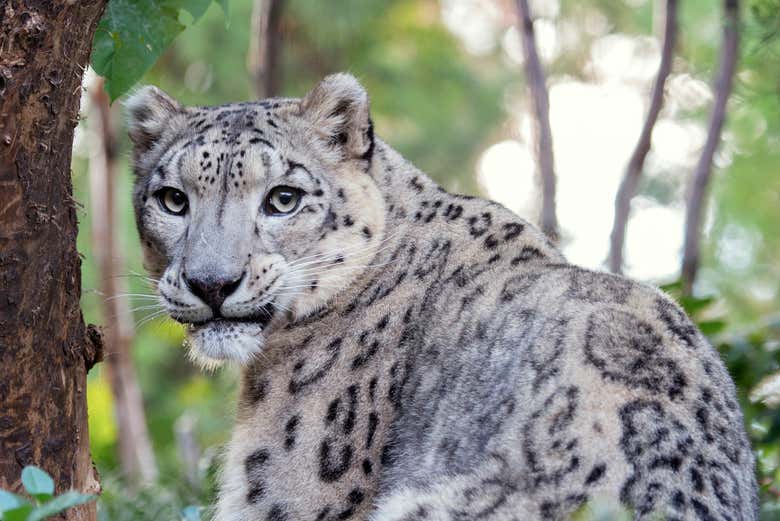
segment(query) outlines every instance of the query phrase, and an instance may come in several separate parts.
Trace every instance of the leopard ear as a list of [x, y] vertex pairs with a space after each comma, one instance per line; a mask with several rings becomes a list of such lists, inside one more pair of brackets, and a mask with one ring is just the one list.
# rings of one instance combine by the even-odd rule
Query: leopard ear
[[153, 86], [144, 86], [135, 92], [125, 103], [128, 130], [130, 138], [134, 145], [134, 150], [136, 154], [145, 152], [152, 148], [162, 135], [170, 126], [177, 116], [184, 113], [184, 108], [174, 99], [158, 88]]
[[369, 113], [369, 100], [366, 91], [354, 76], [344, 73], [326, 76], [316, 87], [303, 98], [300, 108], [300, 115], [311, 123], [318, 134], [334, 149], [340, 152], [342, 158], [370, 160], [374, 145], [373, 125]]

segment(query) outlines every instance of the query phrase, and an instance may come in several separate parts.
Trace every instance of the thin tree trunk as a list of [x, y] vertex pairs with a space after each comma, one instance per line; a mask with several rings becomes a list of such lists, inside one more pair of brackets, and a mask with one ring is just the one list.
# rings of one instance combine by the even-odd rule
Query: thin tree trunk
[[552, 240], [557, 242], [559, 235], [555, 198], [556, 194], [556, 178], [554, 168], [554, 162], [551, 129], [549, 119], [549, 97], [542, 68], [536, 46], [533, 22], [527, 0], [516, 0], [521, 35], [525, 58], [524, 62], [527, 79], [534, 104], [535, 124], [535, 144], [542, 195], [541, 215], [539, 220], [542, 231]]
[[260, 99], [275, 96], [278, 92], [280, 83], [278, 62], [281, 39], [281, 34], [279, 27], [283, 4], [283, 0], [254, 0], [251, 24], [251, 28], [247, 66], [255, 96]]
[[201, 486], [201, 480], [199, 466], [200, 465], [201, 453], [196, 434], [197, 421], [195, 416], [188, 412], [184, 412], [176, 421], [174, 425], [174, 432], [178, 451], [179, 459], [182, 465], [184, 475], [191, 486], [196, 490], [200, 490]]
[[117, 142], [115, 126], [109, 98], [103, 87], [104, 81], [98, 76], [90, 87], [91, 109], [91, 125], [95, 131], [94, 149], [90, 161], [90, 195], [92, 210], [92, 241], [99, 274], [102, 297], [102, 312], [105, 329], [104, 365], [113, 395], [114, 410], [118, 426], [119, 456], [122, 472], [132, 486], [151, 484], [157, 478], [157, 468], [147, 428], [141, 391], [132, 359], [132, 347], [135, 331], [127, 299], [118, 297], [127, 293], [126, 280], [120, 277], [125, 271], [123, 257], [116, 239], [118, 233], [115, 216], [115, 181], [117, 174]]
[[663, 44], [660, 65], [652, 88], [649, 107], [640, 135], [627, 165], [623, 178], [616, 196], [614, 221], [610, 239], [609, 268], [613, 273], [622, 273], [625, 234], [630, 211], [630, 203], [636, 192], [643, 169], [646, 157], [650, 149], [653, 130], [663, 105], [665, 84], [672, 66], [677, 35], [677, 0], [666, 0], [665, 7]]
[[710, 119], [706, 140], [689, 188], [686, 211], [685, 234], [682, 268], [683, 294], [691, 295], [699, 265], [701, 225], [704, 201], [712, 171], [712, 160], [719, 144], [726, 113], [727, 102], [730, 95], [738, 58], [739, 38], [739, 0], [723, 0], [724, 20], [720, 64], [715, 86], [715, 97]]
[[[86, 394], [86, 373], [100, 357], [99, 333], [85, 327], [80, 310], [80, 259], [76, 248], [77, 216], [70, 175], [73, 130], [77, 122], [83, 71], [88, 63], [94, 30], [106, 4], [104, 0], [30, 2], [26, 0], [5, 0], [0, 3], [0, 366], [3, 372], [0, 382], [0, 488], [20, 489], [20, 472], [25, 465], [36, 464], [54, 476], [57, 494], [71, 488], [95, 494], [100, 489], [89, 451]], [[58, 519], [75, 520], [95, 520], [95, 503], [68, 510]]]

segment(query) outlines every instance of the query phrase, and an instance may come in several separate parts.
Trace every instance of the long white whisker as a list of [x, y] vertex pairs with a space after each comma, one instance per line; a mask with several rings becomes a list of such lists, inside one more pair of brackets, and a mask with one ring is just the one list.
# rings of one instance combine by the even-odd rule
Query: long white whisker
[[164, 305], [161, 303], [156, 303], [154, 304], [144, 305], [133, 308], [128, 311], [131, 312], [136, 312], [141, 310], [154, 309], [164, 309]]
[[148, 315], [142, 319], [137, 323], [136, 328], [140, 329], [143, 326], [161, 316], [166, 314], [167, 310], [163, 309], [162, 310], [152, 313]]
[[286, 306], [277, 303], [271, 302], [272, 306], [276, 309], [280, 309], [285, 311], [288, 312], [292, 312], [292, 310]]
[[123, 294], [119, 294], [108, 297], [104, 300], [109, 301], [121, 298], [127, 298], [134, 299], [138, 298], [143, 299], [143, 298], [150, 299], [159, 299], [159, 295], [153, 294], [124, 293]]
[[139, 278], [153, 285], [159, 284], [160, 280], [155, 278], [144, 275], [131, 270], [129, 274], [123, 275], [118, 275], [115, 277], [134, 277]]
[[389, 262], [375, 264], [348, 266], [338, 265], [334, 265], [319, 267], [314, 267], [297, 270], [291, 270], [289, 274], [304, 274], [312, 272], [327, 272], [345, 270], [357, 270], [381, 267], [396, 263], [399, 261], [387, 261]]
[[[348, 253], [365, 248], [365, 245], [361, 244], [357, 245], [353, 245], [345, 248], [331, 250], [310, 255], [299, 258], [288, 264], [291, 266], [310, 259], [319, 258], [325, 256], [336, 256], [341, 254]], [[389, 237], [381, 242], [391, 239]]]
[[[280, 292], [281, 291], [295, 289], [311, 289], [313, 284], [304, 284], [305, 285], [279, 287]], [[314, 287], [332, 288], [336, 288], [341, 287], [336, 285], [324, 285], [319, 283]], [[317, 280], [311, 280], [312, 283]]]
[[145, 305], [136, 307], [129, 310], [128, 311], [128, 312], [133, 313], [135, 313], [139, 311], [150, 310], [152, 309], [157, 310], [166, 309], [163, 305], [158, 303], [158, 304]]
[[[332, 267], [343, 267], [341, 262], [325, 264], [330, 261], [338, 259], [340, 256], [336, 256], [331, 259], [325, 259], [317, 261], [310, 261], [310, 262], [292, 266], [288, 266], [291, 272], [303, 271], [301, 269], [314, 269]], [[370, 255], [367, 254], [363, 255], [350, 256], [350, 261], [360, 260]], [[385, 263], [373, 264], [376, 265], [383, 265], [396, 262], [394, 259]], [[378, 250], [372, 254], [372, 258], [375, 258], [379, 254], [381, 250]], [[364, 264], [363, 267], [373, 266], [371, 264]], [[324, 264], [323, 266], [317, 266], [320, 264]]]
[[[316, 258], [323, 262], [327, 257], [337, 258], [341, 256], [351, 255], [353, 251], [359, 251], [366, 247], [362, 244], [344, 248], [338, 249], [311, 255], [300, 258], [288, 264], [289, 267], [296, 267], [300, 266], [302, 262], [311, 259]], [[389, 241], [401, 232], [395, 232], [382, 240], [378, 245], [378, 247]], [[372, 252], [368, 251], [364, 253], [365, 255], [378, 253], [391, 245], [387, 245]], [[317, 262], [315, 261], [307, 261], [310, 262]]]

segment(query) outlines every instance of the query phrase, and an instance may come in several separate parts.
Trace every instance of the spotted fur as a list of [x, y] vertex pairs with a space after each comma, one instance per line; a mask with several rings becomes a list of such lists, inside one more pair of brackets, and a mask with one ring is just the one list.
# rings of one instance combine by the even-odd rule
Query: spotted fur
[[[420, 521], [564, 519], [590, 500], [605, 499], [631, 506], [637, 519], [704, 520], [754, 520], [758, 517], [754, 465], [732, 382], [717, 354], [676, 305], [654, 288], [615, 276], [570, 266], [537, 229], [496, 203], [446, 192], [374, 135], [365, 92], [352, 76], [329, 76], [303, 99], [275, 99], [216, 107], [184, 107], [155, 88], [144, 88], [128, 102], [137, 178], [134, 199], [147, 267], [160, 280], [158, 290], [170, 315], [189, 325], [190, 347], [198, 360], [233, 359], [244, 365], [236, 427], [225, 454], [216, 521], [325, 520]], [[264, 197], [279, 183], [306, 191], [297, 210], [288, 216], [269, 216], [262, 211]], [[187, 284], [194, 277], [236, 282], [219, 309], [210, 309]], [[189, 199], [189, 212], [184, 217], [165, 214], [154, 194], [167, 185], [183, 191]]]

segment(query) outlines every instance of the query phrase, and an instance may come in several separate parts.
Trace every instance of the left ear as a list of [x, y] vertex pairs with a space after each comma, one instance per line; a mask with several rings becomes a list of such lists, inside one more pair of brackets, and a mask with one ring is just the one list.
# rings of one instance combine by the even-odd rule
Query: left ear
[[365, 90], [353, 76], [345, 73], [340, 73], [326, 77], [310, 92], [302, 100], [299, 114], [313, 124], [314, 128], [329, 145], [340, 152], [344, 159], [357, 159], [370, 160], [374, 145], [373, 125], [370, 118], [368, 96]]

